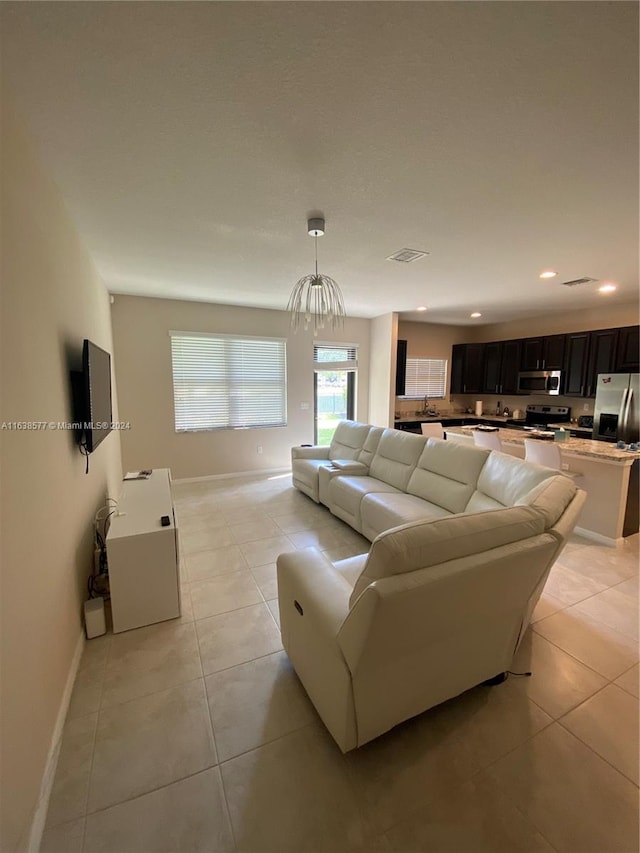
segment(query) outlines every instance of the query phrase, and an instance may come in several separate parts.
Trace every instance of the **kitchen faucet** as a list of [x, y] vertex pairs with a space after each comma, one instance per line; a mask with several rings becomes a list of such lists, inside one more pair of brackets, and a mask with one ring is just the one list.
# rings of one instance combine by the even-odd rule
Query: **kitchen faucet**
[[423, 409], [423, 413], [427, 415], [428, 409], [428, 395], [424, 395]]

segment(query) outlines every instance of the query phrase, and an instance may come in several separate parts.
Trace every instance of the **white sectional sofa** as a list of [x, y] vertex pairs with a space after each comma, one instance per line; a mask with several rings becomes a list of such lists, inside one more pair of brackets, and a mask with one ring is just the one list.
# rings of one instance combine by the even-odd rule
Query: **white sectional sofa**
[[340, 422], [330, 447], [292, 447], [292, 480], [294, 485], [372, 541], [381, 532], [409, 522], [456, 514], [509, 507], [523, 502], [529, 492], [545, 479], [560, 475], [551, 469], [528, 463], [506, 454], [391, 429], [384, 429], [359, 423]]
[[[331, 450], [306, 458], [320, 460], [315, 485], [306, 480], [304, 490], [326, 503], [332, 512], [374, 541], [369, 553], [334, 563], [314, 548], [280, 555], [277, 562], [279, 604], [283, 645], [311, 700], [342, 752], [358, 747], [401, 722], [468, 689], [507, 672], [553, 564], [578, 520], [586, 495], [566, 476], [497, 452], [391, 430], [358, 431], [361, 450], [344, 441], [348, 428], [340, 430], [340, 441], [353, 454], [348, 461], [330, 457]], [[369, 437], [375, 448], [368, 463], [361, 455]], [[314, 448], [295, 448], [294, 464], [303, 460], [296, 453]]]

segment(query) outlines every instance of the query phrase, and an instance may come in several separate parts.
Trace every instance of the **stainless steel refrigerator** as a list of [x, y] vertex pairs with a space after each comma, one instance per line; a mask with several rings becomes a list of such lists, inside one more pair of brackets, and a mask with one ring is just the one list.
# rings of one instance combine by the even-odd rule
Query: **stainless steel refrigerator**
[[639, 436], [640, 402], [640, 374], [599, 374], [597, 378], [596, 395], [592, 438], [596, 440], [610, 441], [638, 442]]

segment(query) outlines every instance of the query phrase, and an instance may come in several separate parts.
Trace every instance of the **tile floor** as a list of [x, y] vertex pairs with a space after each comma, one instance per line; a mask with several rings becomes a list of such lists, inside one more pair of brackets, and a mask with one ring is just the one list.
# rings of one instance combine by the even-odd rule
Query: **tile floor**
[[279, 552], [316, 545], [335, 560], [368, 550], [368, 542], [292, 487], [288, 476], [262, 476], [174, 486], [183, 550], [183, 616], [178, 620], [88, 641], [72, 697], [41, 850], [150, 853], [156, 851], [371, 853], [562, 851], [574, 853], [632, 853], [638, 849], [638, 535], [615, 551], [574, 536], [555, 566], [513, 669], [533, 669], [531, 679], [513, 678], [495, 688], [478, 687], [402, 725], [356, 752], [343, 756], [325, 731], [283, 652], [279, 636], [275, 561]]

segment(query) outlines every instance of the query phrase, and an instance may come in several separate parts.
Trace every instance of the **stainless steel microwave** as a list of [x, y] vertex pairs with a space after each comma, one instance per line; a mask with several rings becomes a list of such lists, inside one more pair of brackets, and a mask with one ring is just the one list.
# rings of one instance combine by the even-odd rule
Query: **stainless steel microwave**
[[535, 371], [520, 372], [518, 375], [518, 393], [549, 395], [559, 395], [561, 391], [562, 372], [558, 370], [556, 371], [545, 371], [537, 370]]

